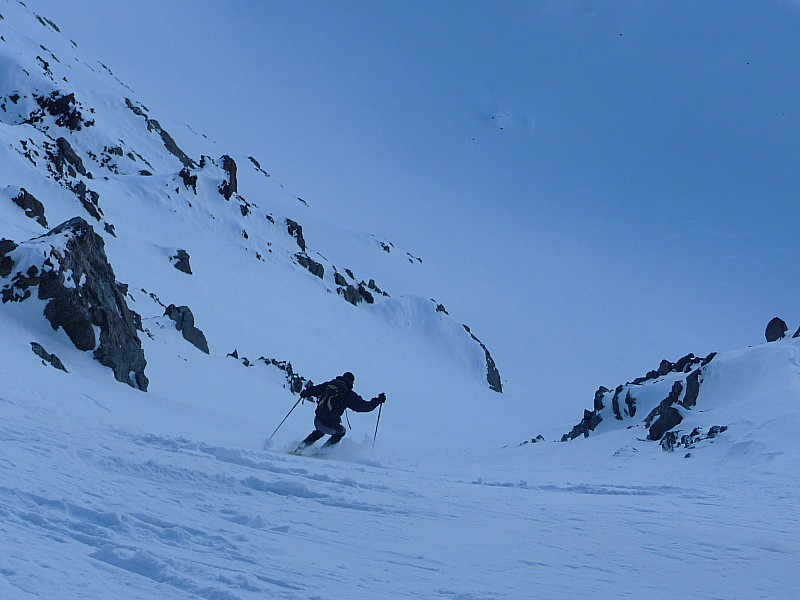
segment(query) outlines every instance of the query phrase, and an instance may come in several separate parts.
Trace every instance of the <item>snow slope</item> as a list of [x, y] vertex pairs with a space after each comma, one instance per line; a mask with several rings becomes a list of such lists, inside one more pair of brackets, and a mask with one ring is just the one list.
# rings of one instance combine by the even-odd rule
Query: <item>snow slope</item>
[[[417, 460], [386, 446], [382, 430], [374, 455], [367, 440], [349, 440], [324, 460], [259, 449], [259, 437], [273, 422], [241, 393], [221, 407], [196, 407], [101, 380], [71, 387], [68, 374], [39, 367], [33, 354], [19, 352], [3, 356], [4, 369], [0, 434], [0, 529], [4, 550], [0, 560], [0, 589], [4, 598], [70, 598], [499, 598], [659, 598], [686, 593], [709, 598], [788, 598], [798, 583], [795, 566], [800, 548], [799, 508], [792, 475], [798, 469], [796, 436], [788, 435], [797, 418], [797, 382], [786, 387], [786, 370], [796, 370], [797, 341], [719, 357], [720, 373], [734, 371], [746, 382], [755, 373], [780, 384], [762, 389], [763, 398], [776, 412], [793, 405], [784, 428], [761, 403], [729, 420], [730, 430], [696, 451], [691, 459], [662, 452], [656, 443], [637, 441], [624, 429], [565, 444], [542, 443], [504, 449], [467, 451], [459, 458], [428, 451]], [[724, 419], [724, 393], [710, 398], [706, 418]], [[383, 422], [386, 432], [397, 431], [387, 404]]]
[[[461, 324], [436, 308], [435, 293], [425, 289], [418, 274], [425, 269], [423, 260], [385, 240], [329, 224], [302, 200], [284, 190], [254, 158], [235, 156], [237, 191], [222, 192], [232, 177], [223, 157], [189, 156], [176, 147], [155, 118], [108, 69], [81, 54], [53, 24], [10, 2], [5, 9], [3, 54], [5, 81], [2, 154], [8, 199], [23, 188], [43, 202], [45, 216], [53, 225], [77, 214], [88, 218], [105, 241], [106, 251], [118, 281], [128, 285], [128, 305], [142, 316], [151, 391], [196, 402], [215, 403], [227, 389], [217, 385], [216, 365], [234, 351], [253, 362], [260, 357], [292, 362], [297, 373], [317, 382], [345, 370], [355, 371], [364, 395], [385, 391], [390, 395], [411, 400], [397, 403], [397, 420], [408, 426], [418, 426], [416, 415], [422, 401], [457, 392], [472, 410], [499, 399], [488, 389], [486, 353]], [[183, 355], [196, 350], [179, 342], [163, 312], [167, 304], [189, 305], [212, 350], [210, 357], [192, 356], [196, 364], [186, 367]], [[44, 228], [9, 201], [2, 205], [6, 236], [19, 243], [44, 233]], [[65, 126], [61, 116], [39, 108], [43, 98], [64, 98], [73, 93], [77, 126]], [[51, 332], [37, 341], [79, 369], [83, 356], [72, 359], [61, 351], [64, 332]], [[60, 166], [55, 142], [64, 140], [79, 158], [85, 173], [71, 163]], [[375, 301], [354, 306], [341, 296], [346, 287], [360, 285]], [[172, 259], [182, 248], [191, 256], [192, 276], [173, 269]], [[321, 279], [303, 267], [302, 258], [325, 269]], [[276, 402], [285, 392], [281, 389], [259, 393]], [[433, 438], [443, 435], [441, 419], [426, 434]], [[81, 197], [79, 185], [89, 190], [89, 201]]]
[[[775, 315], [791, 316], [797, 303], [798, 247], [793, 229], [775, 224], [800, 219], [796, 194], [800, 155], [795, 150], [800, 131], [800, 64], [800, 5], [794, 0], [751, 2], [676, 0], [556, 0], [488, 2], [335, 2], [265, 0], [219, 4], [216, 0], [140, 0], [134, 3], [99, 3], [94, 0], [30, 0], [27, 5], [55, 20], [66, 34], [114, 69], [188, 150], [194, 137], [185, 124], [219, 142], [218, 154], [235, 150], [256, 156], [280, 182], [330, 216], [359, 230], [383, 234], [423, 258], [440, 302], [471, 326], [492, 351], [511, 389], [534, 391], [536, 401], [563, 394], [586, 401], [601, 382], [615, 382], [650, 368], [659, 358], [739, 348], [759, 339], [765, 323]], [[557, 414], [558, 419], [573, 419], [572, 406]], [[561, 378], [564, 364], [581, 366]]]
[[[11, 1], [0, 3], [3, 113], [0, 126], [0, 235], [22, 243], [48, 231], [11, 201], [23, 187], [41, 201], [50, 227], [79, 214], [101, 235], [118, 281], [128, 284], [127, 303], [140, 314], [150, 388], [146, 394], [124, 384], [41, 316], [45, 303], [36, 298], [0, 304], [0, 597], [5, 598], [453, 598], [656, 598], [689, 593], [710, 598], [788, 598], [800, 582], [794, 568], [800, 551], [797, 495], [791, 476], [798, 468], [798, 339], [719, 354], [707, 367], [696, 407], [685, 409], [681, 428], [727, 426], [721, 435], [698, 443], [688, 459], [647, 440], [640, 421], [664, 396], [678, 375], [643, 383], [638, 418], [621, 424], [608, 415], [588, 438], [555, 444], [569, 424], [537, 418], [548, 409], [530, 405], [533, 391], [500, 395], [488, 389], [484, 352], [456, 320], [440, 310], [422, 260], [383, 237], [337, 226], [268, 175], [269, 167], [226, 149], [236, 161], [238, 190], [227, 199], [220, 190], [233, 181], [219, 152], [210, 157], [199, 134], [182, 157], [170, 150], [159, 121], [131, 91], [75, 46], [45, 17]], [[351, 415], [352, 429], [339, 447], [318, 458], [285, 455], [312, 428], [312, 407], [300, 403], [270, 444], [264, 442], [296, 401], [283, 372], [258, 357], [291, 362], [297, 373], [316, 382], [350, 369], [363, 396], [387, 392], [374, 450], [376, 414]], [[189, 305], [209, 342], [209, 355], [186, 342], [164, 314], [165, 304]], [[74, 92], [82, 126], [72, 130], [47, 111], [26, 124], [40, 97]], [[334, 269], [351, 284], [373, 279], [388, 295], [353, 306], [340, 295]], [[59, 136], [67, 140], [91, 176], [52, 159]], [[17, 266], [44, 261], [40, 241], [24, 243], [12, 255]], [[69, 373], [53, 369], [30, 350], [33, 341], [60, 358]], [[172, 258], [181, 248], [191, 255], [192, 275], [175, 270]], [[298, 262], [301, 251], [326, 268], [321, 279]], [[81, 182], [100, 197], [95, 204], [71, 190]], [[549, 403], [581, 409], [571, 398], [547, 397]], [[547, 441], [516, 445], [540, 433]], [[301, 238], [287, 218], [303, 226]]]

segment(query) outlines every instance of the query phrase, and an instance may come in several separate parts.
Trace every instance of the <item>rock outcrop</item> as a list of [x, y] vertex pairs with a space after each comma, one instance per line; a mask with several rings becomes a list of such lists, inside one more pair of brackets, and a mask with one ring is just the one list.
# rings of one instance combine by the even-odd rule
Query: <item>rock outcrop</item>
[[184, 186], [188, 189], [191, 188], [196, 196], [197, 194], [197, 185], [198, 177], [195, 173], [194, 175], [186, 166], [179, 172], [179, 176], [183, 182]]
[[655, 441], [660, 440], [664, 435], [668, 431], [679, 424], [683, 419], [680, 411], [673, 406], [678, 400], [683, 390], [683, 382], [676, 381], [667, 397], [659, 403], [657, 407], [653, 409], [645, 420], [645, 425], [649, 430], [648, 439]]
[[75, 194], [85, 209], [92, 217], [98, 221], [101, 221], [103, 212], [99, 205], [100, 197], [98, 193], [88, 188], [84, 181], [78, 181], [76, 185], [68, 184], [69, 189]]
[[160, 136], [166, 150], [178, 159], [184, 167], [193, 168], [197, 166], [193, 160], [180, 149], [175, 141], [167, 131], [163, 129], [158, 121], [150, 118], [142, 107], [132, 102], [129, 98], [125, 98], [126, 106], [136, 115], [144, 118], [148, 131], [154, 131]]
[[702, 368], [696, 370], [689, 375], [686, 380], [686, 392], [683, 399], [680, 403], [684, 407], [690, 409], [696, 405], [699, 394], [702, 381]]
[[703, 359], [696, 357], [692, 352], [673, 363], [665, 359], [660, 362], [659, 368], [648, 372], [644, 377], [638, 377], [628, 384], [639, 385], [666, 376], [672, 373], [688, 373], [697, 365], [706, 366], [716, 355], [716, 353], [711, 353]]
[[302, 226], [301, 226], [296, 222], [290, 219], [286, 219], [287, 230], [290, 236], [294, 237], [296, 241], [299, 248], [305, 253], [307, 249], [306, 243], [303, 234]]
[[222, 168], [227, 173], [227, 179], [220, 184], [219, 191], [227, 201], [234, 195], [238, 190], [237, 173], [237, 166], [235, 161], [228, 155], [221, 156]]
[[186, 306], [178, 306], [171, 304], [166, 308], [165, 315], [175, 322], [177, 330], [181, 332], [185, 340], [193, 345], [206, 354], [209, 354], [209, 347], [207, 341], [203, 332], [195, 326], [195, 319], [191, 310]]
[[4, 239], [0, 239], [0, 277], [8, 277], [13, 269], [13, 262], [12, 258], [6, 255], [19, 247], [12, 240]]
[[[686, 449], [694, 449], [700, 443], [707, 440], [712, 440], [722, 433], [728, 430], [728, 426], [723, 426], [715, 425], [710, 428], [704, 435], [700, 428], [693, 429], [691, 433], [678, 436], [678, 432], [674, 431], [667, 432], [661, 440], [660, 444], [663, 451], [668, 452], [673, 452], [682, 447]], [[691, 458], [691, 453], [686, 453], [685, 458]]]
[[600, 388], [595, 392], [594, 401], [594, 410], [597, 412], [601, 411], [604, 407], [603, 399], [605, 395], [611, 391], [604, 386], [600, 386]]
[[59, 137], [56, 142], [59, 152], [59, 160], [60, 164], [66, 163], [68, 165], [73, 167], [77, 173], [85, 176], [87, 175], [87, 171], [80, 156], [75, 151], [67, 139], [63, 137]]
[[591, 431], [593, 431], [603, 420], [599, 413], [592, 411], [584, 410], [584, 415], [582, 420], [568, 433], [562, 436], [561, 441], [564, 442], [574, 439], [581, 436], [588, 437]]
[[55, 368], [64, 372], [68, 372], [61, 360], [54, 354], [48, 353], [41, 344], [35, 342], [31, 342], [31, 349], [38, 357], [42, 359], [43, 364], [48, 364]]
[[[38, 288], [38, 298], [47, 302], [43, 313], [55, 331], [62, 328], [77, 349], [84, 351], [92, 351], [95, 359], [112, 370], [116, 379], [145, 392], [149, 383], [145, 373], [146, 361], [135, 324], [138, 316], [128, 308], [123, 287], [117, 283], [113, 270], [106, 257], [103, 240], [83, 218], [75, 217], [42, 236], [21, 244], [3, 256], [11, 260], [10, 282], [2, 288], [2, 302], [24, 301], [31, 297], [33, 288]], [[95, 328], [99, 329], [99, 339]]]
[[267, 358], [262, 356], [258, 360], [267, 366], [271, 366], [276, 368], [283, 372], [290, 390], [291, 394], [298, 394], [306, 387], [314, 383], [298, 374], [294, 369], [290, 361], [280, 361], [271, 358]]
[[267, 177], [270, 177], [270, 174], [264, 170], [258, 160], [251, 156], [248, 156], [248, 159], [253, 165], [256, 169], [258, 171], [262, 174]]
[[84, 120], [81, 105], [77, 102], [74, 93], [64, 94], [59, 91], [55, 91], [47, 96], [34, 94], [33, 96], [40, 109], [39, 113], [32, 113], [28, 118], [26, 123], [33, 124], [42, 120], [45, 114], [55, 117], [55, 122], [57, 126], [66, 128], [72, 131], [79, 131], [84, 127], [92, 126], [95, 122], [88, 120]]
[[[561, 441], [568, 441], [581, 436], [588, 437], [603, 421], [604, 415], [613, 416], [617, 422], [635, 418], [637, 410], [636, 390], [652, 385], [663, 385], [664, 378], [668, 382], [675, 377], [670, 391], [664, 399], [650, 411], [643, 423], [648, 430], [648, 439], [656, 441], [663, 439], [665, 435], [682, 422], [683, 416], [682, 411], [692, 410], [696, 406], [699, 396], [705, 368], [715, 357], [717, 353], [712, 353], [702, 360], [691, 353], [674, 362], [662, 359], [658, 368], [651, 371], [644, 377], [637, 378], [632, 381], [616, 387], [611, 398], [610, 409], [605, 400], [611, 391], [602, 385], [595, 393], [593, 403], [593, 410], [585, 410], [582, 420], [569, 432], [563, 435]], [[672, 440], [664, 443], [674, 446], [676, 442]]]
[[12, 198], [12, 201], [23, 210], [28, 218], [35, 219], [42, 227], [49, 228], [47, 220], [45, 216], [45, 210], [43, 204], [36, 198], [26, 190], [21, 187], [19, 193]]
[[173, 261], [173, 265], [175, 269], [189, 275], [192, 275], [192, 272], [190, 264], [190, 257], [186, 250], [178, 249], [175, 255], [170, 256], [170, 260]]
[[484, 344], [475, 336], [467, 325], [462, 325], [465, 330], [470, 336], [481, 348], [484, 351], [486, 363], [486, 375], [489, 386], [494, 392], [502, 393], [503, 389], [501, 377], [494, 360], [485, 344]]
[[324, 266], [320, 263], [313, 260], [307, 255], [303, 253], [295, 253], [295, 258], [299, 264], [321, 279], [324, 277]]

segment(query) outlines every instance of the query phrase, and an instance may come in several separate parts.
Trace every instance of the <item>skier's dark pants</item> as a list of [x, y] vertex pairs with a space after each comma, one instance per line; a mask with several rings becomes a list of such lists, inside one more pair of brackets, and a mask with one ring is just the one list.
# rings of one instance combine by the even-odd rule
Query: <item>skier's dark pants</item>
[[331, 435], [330, 439], [324, 444], [324, 447], [328, 447], [339, 443], [346, 433], [344, 426], [340, 423], [335, 427], [331, 427], [324, 424], [316, 417], [314, 422], [315, 430], [305, 438], [301, 444], [304, 446], [309, 446], [315, 443], [325, 435]]

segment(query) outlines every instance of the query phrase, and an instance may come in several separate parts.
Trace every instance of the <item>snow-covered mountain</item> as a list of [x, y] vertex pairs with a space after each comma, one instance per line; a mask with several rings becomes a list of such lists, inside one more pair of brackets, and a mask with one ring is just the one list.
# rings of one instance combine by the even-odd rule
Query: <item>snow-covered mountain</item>
[[[481, 333], [453, 318], [430, 285], [424, 258], [391, 242], [391, 231], [367, 233], [341, 227], [271, 175], [267, 161], [228, 149], [219, 155], [201, 133], [178, 145], [157, 115], [104, 65], [83, 52], [51, 19], [11, 0], [0, 2], [0, 358], [3, 366], [0, 393], [0, 594], [4, 598], [345, 598], [497, 598], [664, 597], [680, 578], [688, 592], [722, 598], [786, 597], [799, 581], [792, 567], [800, 550], [800, 520], [789, 474], [797, 469], [800, 387], [798, 338], [699, 358], [689, 355], [615, 389], [599, 388], [592, 408], [571, 432], [539, 427], [530, 389], [502, 395], [504, 382]], [[356, 373], [356, 390], [367, 398], [384, 391], [390, 399], [380, 414], [351, 414], [352, 428], [341, 445], [318, 459], [285, 455], [312, 427], [312, 410], [296, 396], [308, 381], [319, 382], [348, 370]], [[267, 439], [294, 405], [293, 412], [271, 441]]]
[[[410, 381], [409, 370], [462, 370], [461, 380], [502, 392], [502, 381], [490, 353], [469, 328], [451, 319], [445, 307], [430, 299], [415, 295], [415, 270], [423, 268], [423, 259], [396, 247], [389, 240], [338, 228], [319, 219], [304, 200], [285, 191], [254, 157], [188, 155], [108, 68], [81, 57], [74, 45], [50, 20], [13, 6], [4, 37], [2, 99], [5, 235], [11, 239], [3, 253], [7, 266], [6, 300], [26, 300], [42, 275], [53, 273], [62, 285], [79, 291], [86, 281], [70, 280], [76, 269], [59, 264], [65, 254], [63, 230], [45, 231], [75, 216], [88, 220], [104, 241], [94, 242], [96, 254], [108, 254], [114, 277], [126, 288], [113, 302], [138, 314], [136, 328], [154, 344], [165, 343], [160, 333], [167, 304], [189, 305], [198, 327], [206, 332], [213, 355], [240, 354], [254, 359], [261, 355], [293, 360], [298, 371], [320, 378], [311, 371], [320, 367], [360, 370], [358, 355], [376, 357], [382, 372], [394, 371], [398, 383]], [[422, 367], [393, 353], [396, 331], [415, 350], [401, 355], [424, 356]], [[14, 28], [18, 19], [27, 19], [39, 31]], [[53, 333], [53, 340], [40, 340], [51, 347], [64, 337]], [[84, 311], [89, 319], [96, 308], [90, 299]], [[83, 352], [95, 347], [83, 347], [66, 328], [69, 337]], [[138, 332], [130, 331], [134, 346], [138, 344]], [[117, 380], [128, 381], [128, 374], [117, 373]]]

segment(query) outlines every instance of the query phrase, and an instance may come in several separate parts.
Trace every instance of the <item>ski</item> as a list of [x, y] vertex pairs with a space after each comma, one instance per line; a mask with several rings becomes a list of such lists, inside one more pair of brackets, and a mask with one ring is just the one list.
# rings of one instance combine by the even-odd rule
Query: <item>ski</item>
[[313, 458], [323, 458], [327, 453], [327, 448], [320, 448], [308, 452], [292, 450], [293, 451], [287, 451], [286, 454], [294, 456], [297, 456]]

